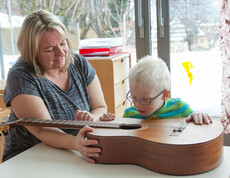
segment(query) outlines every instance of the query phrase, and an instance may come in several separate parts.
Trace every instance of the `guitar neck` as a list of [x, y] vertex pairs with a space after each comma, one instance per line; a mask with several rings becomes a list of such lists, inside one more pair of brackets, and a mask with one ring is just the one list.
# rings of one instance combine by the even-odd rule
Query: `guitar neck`
[[54, 127], [70, 129], [79, 129], [87, 125], [88, 126], [96, 128], [118, 128], [116, 129], [120, 128], [120, 123], [103, 122], [87, 121], [66, 120], [53, 120], [35, 119], [27, 119], [23, 118], [16, 121], [17, 122], [9, 123], [9, 124], [11, 128], [14, 127], [22, 125], [25, 126], [33, 126], [50, 127]]

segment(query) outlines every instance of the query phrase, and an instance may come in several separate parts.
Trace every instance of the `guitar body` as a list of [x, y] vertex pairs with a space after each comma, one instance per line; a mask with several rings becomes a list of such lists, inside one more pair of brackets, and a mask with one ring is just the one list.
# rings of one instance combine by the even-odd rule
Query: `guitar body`
[[169, 119], [148, 121], [137, 119], [122, 118], [111, 122], [117, 123], [140, 124], [142, 128], [134, 129], [109, 129], [95, 128], [94, 131], [87, 135], [88, 139], [97, 139], [99, 142], [98, 146], [103, 150], [100, 157], [95, 159], [97, 163], [114, 164], [131, 164], [138, 165], [153, 171], [166, 174], [175, 175], [188, 175], [202, 173], [210, 170], [216, 167], [221, 162], [223, 145], [223, 128], [221, 123], [215, 120], [214, 120], [212, 124], [206, 125], [195, 125], [192, 121], [187, 125], [182, 132], [179, 132], [177, 136], [172, 135], [173, 129], [186, 119], [183, 118], [179, 119]]
[[150, 121], [135, 119], [123, 118], [108, 122], [79, 121], [59, 120], [51, 120], [23, 118], [13, 122], [0, 125], [0, 135], [9, 129], [20, 125], [52, 127], [67, 128], [73, 128], [71, 129], [81, 128], [87, 125], [94, 127], [94, 131], [87, 133], [88, 139], [96, 139], [100, 142], [96, 146], [101, 148], [102, 150], [101, 156], [95, 159], [97, 163], [114, 164], [133, 164], [138, 165], [153, 171], [173, 175], [189, 175], [201, 173], [208, 171], [218, 166], [222, 159], [223, 141], [223, 128], [221, 123], [217, 120], [213, 120], [213, 123], [208, 125], [196, 125], [192, 122], [186, 124], [185, 119], [184, 118], [156, 120]]

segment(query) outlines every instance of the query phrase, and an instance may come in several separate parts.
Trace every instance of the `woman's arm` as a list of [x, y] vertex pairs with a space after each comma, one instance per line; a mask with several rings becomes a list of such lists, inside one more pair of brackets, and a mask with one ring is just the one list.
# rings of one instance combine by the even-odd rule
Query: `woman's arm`
[[88, 91], [90, 100], [91, 114], [93, 114], [95, 120], [99, 120], [99, 117], [106, 113], [107, 113], [107, 107], [105, 102], [104, 97], [99, 80], [96, 74], [95, 77], [88, 87]]
[[[91, 157], [98, 157], [101, 150], [98, 148], [90, 148], [89, 145], [95, 145], [99, 142], [96, 140], [86, 140], [84, 135], [88, 132], [90, 132], [94, 129], [87, 127], [83, 127], [85, 128], [81, 129], [77, 136], [72, 136], [57, 128], [40, 127], [30, 126], [26, 126], [27, 129], [39, 139], [43, 142], [53, 147], [67, 149], [79, 151], [87, 160], [93, 163], [94, 161]], [[14, 112], [18, 118], [29, 118], [33, 119], [37, 118], [42, 119], [51, 119], [50, 115], [42, 99], [39, 97], [32, 95], [24, 94], [20, 94], [12, 99], [11, 102], [11, 106]]]

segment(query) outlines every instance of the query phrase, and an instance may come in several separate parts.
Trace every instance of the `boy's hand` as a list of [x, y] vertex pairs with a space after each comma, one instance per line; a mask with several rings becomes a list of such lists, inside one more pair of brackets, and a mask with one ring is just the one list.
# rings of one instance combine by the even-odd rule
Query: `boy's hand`
[[115, 119], [115, 114], [107, 113], [105, 114], [102, 115], [104, 116], [99, 117], [99, 120], [102, 121], [111, 121]]
[[187, 122], [193, 121], [195, 124], [200, 125], [204, 124], [208, 124], [212, 123], [212, 119], [211, 118], [208, 114], [204, 113], [194, 113], [190, 114], [187, 118], [186, 121]]

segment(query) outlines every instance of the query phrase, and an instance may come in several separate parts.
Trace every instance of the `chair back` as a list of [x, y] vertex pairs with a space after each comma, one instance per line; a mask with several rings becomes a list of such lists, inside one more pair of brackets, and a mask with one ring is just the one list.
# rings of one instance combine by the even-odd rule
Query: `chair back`
[[[10, 113], [11, 112], [10, 107], [6, 107], [6, 106], [3, 100], [3, 95], [4, 94], [0, 93], [0, 124], [1, 124], [5, 123], [8, 118], [8, 117]], [[2, 163], [2, 159], [4, 147], [4, 143], [5, 141], [3, 133], [0, 133], [0, 163]]]

